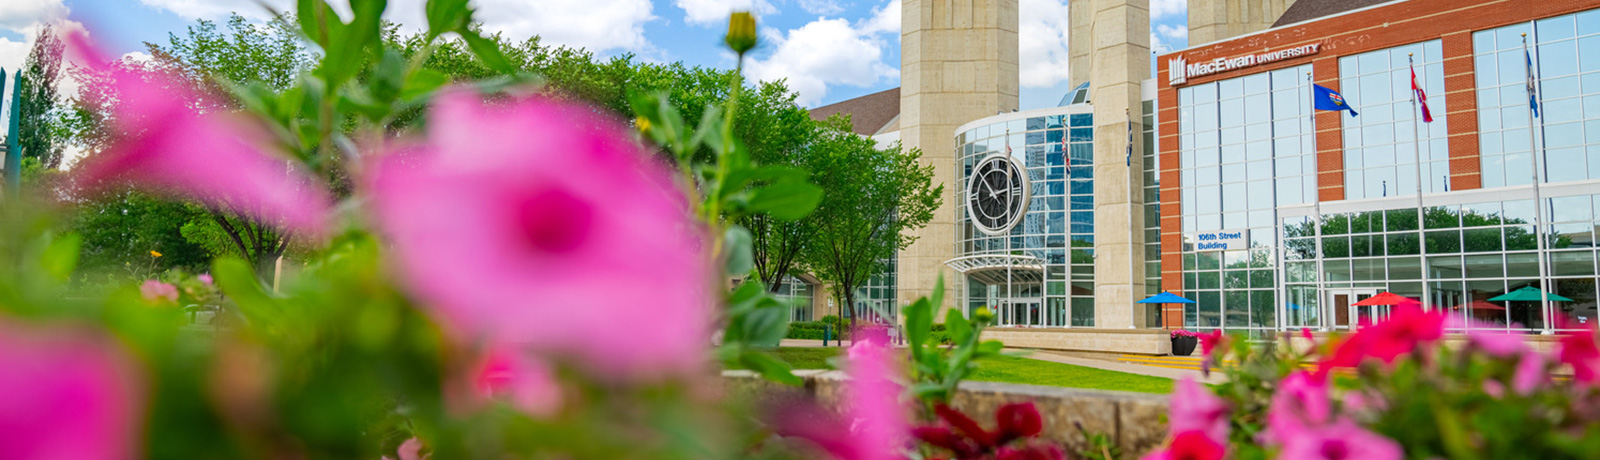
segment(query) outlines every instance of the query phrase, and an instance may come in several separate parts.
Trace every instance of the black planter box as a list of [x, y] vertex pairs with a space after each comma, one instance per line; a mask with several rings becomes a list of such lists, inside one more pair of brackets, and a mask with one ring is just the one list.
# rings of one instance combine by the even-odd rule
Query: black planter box
[[1190, 356], [1196, 348], [1198, 341], [1197, 337], [1191, 336], [1177, 336], [1171, 338], [1172, 345], [1171, 349], [1174, 356]]

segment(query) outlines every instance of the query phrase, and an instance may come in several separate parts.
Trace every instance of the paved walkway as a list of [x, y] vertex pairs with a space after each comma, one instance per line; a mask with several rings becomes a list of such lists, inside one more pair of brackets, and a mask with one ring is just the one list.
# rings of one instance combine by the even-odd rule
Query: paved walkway
[[[1007, 348], [1006, 351], [1027, 353], [1026, 358], [1126, 373], [1166, 378], [1175, 380], [1188, 376], [1207, 383], [1220, 383], [1224, 380], [1222, 374], [1213, 372], [1209, 378], [1204, 377], [1199, 371], [1195, 370], [1159, 367], [1100, 359], [1075, 356], [1044, 350], [1038, 350]], [[821, 340], [783, 339], [779, 345], [783, 347], [823, 347]], [[829, 341], [828, 346], [837, 346], [837, 341]]]

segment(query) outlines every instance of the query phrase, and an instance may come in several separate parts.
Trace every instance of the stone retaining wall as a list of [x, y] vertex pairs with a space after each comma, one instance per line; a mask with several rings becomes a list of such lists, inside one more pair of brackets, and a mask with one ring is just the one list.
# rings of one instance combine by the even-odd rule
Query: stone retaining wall
[[[1091, 434], [1106, 434], [1122, 450], [1123, 458], [1137, 458], [1164, 442], [1167, 430], [1164, 420], [1168, 410], [1168, 399], [1166, 395], [1053, 387], [991, 382], [968, 382], [961, 384], [952, 402], [953, 406], [992, 428], [995, 411], [1006, 403], [1034, 401], [1044, 420], [1044, 438], [1063, 445], [1073, 452], [1089, 449], [1087, 438], [1074, 425], [1079, 424]], [[764, 380], [750, 371], [724, 371], [724, 386], [730, 396], [766, 400], [795, 395], [808, 395], [831, 407], [836, 407], [842, 395], [842, 383], [845, 377], [841, 371], [795, 371], [805, 382], [802, 387], [790, 387]]]

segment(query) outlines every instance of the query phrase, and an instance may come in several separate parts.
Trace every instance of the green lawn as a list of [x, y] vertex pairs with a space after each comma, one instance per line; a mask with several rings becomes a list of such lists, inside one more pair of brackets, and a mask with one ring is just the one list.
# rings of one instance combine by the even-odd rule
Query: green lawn
[[[980, 361], [977, 368], [968, 380], [1003, 382], [1075, 388], [1112, 390], [1163, 394], [1172, 392], [1174, 382], [1170, 379], [1118, 372], [1019, 357], [1001, 356]], [[821, 369], [830, 368], [825, 360], [840, 353], [840, 348], [783, 347], [772, 350], [778, 357], [788, 362], [796, 369]]]

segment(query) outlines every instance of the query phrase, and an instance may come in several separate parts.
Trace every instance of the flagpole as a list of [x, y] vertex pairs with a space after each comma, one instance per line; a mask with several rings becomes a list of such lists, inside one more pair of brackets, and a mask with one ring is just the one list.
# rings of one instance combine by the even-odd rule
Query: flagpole
[[[1015, 262], [1012, 258], [1012, 237], [1014, 233], [1014, 226], [1008, 229], [1005, 237], [1007, 245], [1006, 257], [1007, 277], [1006, 281], [1007, 289], [1006, 314], [1014, 315], [1015, 309], [1015, 300], [1013, 292], [1013, 275], [1012, 268]], [[1006, 161], [1005, 166], [1008, 190], [1017, 178], [1012, 177], [1013, 161], [1010, 143], [1010, 129], [1006, 130]], [[1011, 199], [1015, 197], [1008, 191], [1008, 199], [1007, 208], [1011, 208]], [[1026, 213], [1026, 209], [1020, 212]], [[1015, 216], [1008, 216], [1009, 219]], [[1014, 324], [1015, 317], [1012, 318]]]
[[[1315, 244], [1317, 300], [1320, 305], [1324, 299], [1324, 258], [1322, 233], [1323, 217], [1320, 211], [1320, 174], [1313, 176], [1314, 232]], [[1307, 71], [1309, 102], [1307, 109], [1310, 115], [1311, 127], [1311, 136], [1313, 144], [1313, 157], [1315, 162], [1318, 155], [1316, 144], [1317, 127], [1315, 117], [1315, 86], [1312, 72]], [[1331, 306], [1323, 307], [1318, 307], [1323, 314], [1319, 321], [1321, 331], [1329, 330], [1327, 314], [1331, 312]]]
[[[1137, 276], [1135, 270], [1134, 256], [1135, 254], [1133, 242], [1135, 241], [1134, 232], [1144, 230], [1133, 225], [1134, 220], [1134, 194], [1133, 179], [1136, 174], [1131, 166], [1131, 158], [1133, 151], [1133, 124], [1130, 108], [1125, 108], [1125, 115], [1128, 125], [1128, 141], [1126, 162], [1129, 170], [1127, 183], [1129, 191], [1128, 214], [1130, 233], [1128, 243], [1128, 266], [1130, 277], [1130, 299], [1137, 294], [1131, 289], [1136, 285]], [[1135, 328], [1133, 315], [1130, 313], [1130, 328]], [[1142, 175], [1142, 170], [1137, 173]], [[1143, 193], [1142, 189], [1137, 192]]]
[[[1533, 161], [1533, 189], [1535, 201], [1535, 225], [1534, 229], [1541, 296], [1541, 315], [1545, 317], [1542, 333], [1547, 335], [1553, 333], [1550, 322], [1554, 319], [1550, 307], [1549, 292], [1550, 288], [1547, 267], [1547, 257], [1544, 236], [1540, 234], [1545, 219], [1543, 215], [1543, 202], [1541, 192], [1541, 158], [1544, 154], [1537, 141], [1534, 111], [1533, 105], [1537, 100], [1536, 84], [1537, 80], [1527, 45], [1527, 34], [1522, 32], [1522, 46], [1525, 56], [1527, 79], [1527, 90], [1530, 96], [1528, 115], [1530, 148]], [[1542, 123], [1538, 128], [1542, 131]]]
[[[1411, 72], [1413, 89], [1411, 97], [1413, 108], [1413, 132], [1414, 156], [1416, 165], [1417, 195], [1417, 216], [1419, 243], [1420, 249], [1424, 240], [1420, 237], [1425, 234], [1424, 204], [1423, 197], [1423, 176], [1422, 171], [1424, 167], [1420, 152], [1420, 146], [1423, 141], [1420, 135], [1418, 119], [1422, 113], [1422, 109], [1419, 105], [1418, 93], [1421, 87], [1416, 80], [1412, 53], [1408, 53], [1408, 67]], [[1425, 311], [1430, 309], [1431, 301], [1428, 268], [1424, 256], [1421, 276], [1422, 286], [1422, 307]]]

